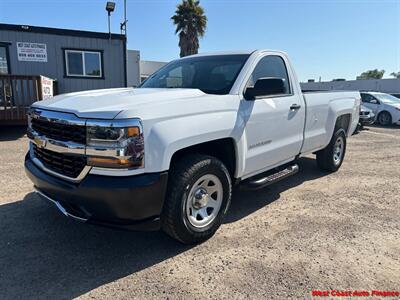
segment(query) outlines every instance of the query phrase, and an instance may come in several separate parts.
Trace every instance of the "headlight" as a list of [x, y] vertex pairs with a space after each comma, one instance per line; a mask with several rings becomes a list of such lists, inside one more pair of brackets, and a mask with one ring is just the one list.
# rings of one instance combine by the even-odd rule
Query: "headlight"
[[87, 145], [97, 147], [112, 147], [116, 148], [121, 147], [125, 147], [131, 140], [136, 139], [140, 136], [140, 128], [136, 126], [132, 127], [123, 128], [113, 127], [89, 126], [91, 127], [87, 127]]
[[132, 120], [120, 120], [107, 122], [105, 121], [87, 121], [87, 142], [86, 153], [88, 156], [88, 165], [107, 168], [137, 168], [144, 167], [144, 144], [143, 131], [141, 123], [137, 118]]

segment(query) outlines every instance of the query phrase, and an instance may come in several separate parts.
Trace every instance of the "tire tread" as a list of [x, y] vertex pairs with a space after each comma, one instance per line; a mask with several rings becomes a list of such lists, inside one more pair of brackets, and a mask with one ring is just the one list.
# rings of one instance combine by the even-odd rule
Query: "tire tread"
[[[229, 174], [225, 166], [217, 159], [211, 156], [199, 154], [190, 154], [185, 156], [176, 162], [175, 166], [172, 167], [170, 173], [167, 191], [167, 196], [165, 201], [161, 218], [162, 230], [173, 238], [185, 244], [192, 244], [204, 240], [209, 236], [211, 231], [215, 232], [222, 222], [222, 218], [219, 218], [214, 227], [204, 232], [196, 232], [196, 239], [179, 229], [176, 220], [176, 213], [177, 209], [180, 209], [180, 202], [175, 200], [182, 196], [182, 192], [186, 187], [187, 183], [191, 180], [196, 171], [208, 165], [217, 164], [221, 167], [226, 174]], [[231, 194], [231, 187], [230, 185], [228, 198], [230, 202]], [[230, 206], [228, 202], [227, 207]], [[215, 231], [212, 229], [216, 227]]]
[[[345, 132], [343, 128], [335, 128], [334, 132], [330, 141], [328, 145], [323, 149], [317, 152], [316, 156], [317, 162], [318, 167], [323, 170], [325, 171], [332, 172], [336, 172], [340, 167], [344, 159], [346, 150], [346, 136]], [[345, 149], [343, 154], [342, 161], [339, 165], [340, 166], [335, 166], [332, 159], [332, 153], [334, 145], [336, 141], [336, 137], [340, 134], [343, 134], [344, 141], [345, 145]]]

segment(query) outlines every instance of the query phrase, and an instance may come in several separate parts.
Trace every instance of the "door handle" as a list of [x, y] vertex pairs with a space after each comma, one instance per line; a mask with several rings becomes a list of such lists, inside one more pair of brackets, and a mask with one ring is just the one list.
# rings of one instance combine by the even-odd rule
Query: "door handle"
[[290, 106], [290, 110], [297, 110], [301, 108], [301, 105], [297, 104], [293, 104]]

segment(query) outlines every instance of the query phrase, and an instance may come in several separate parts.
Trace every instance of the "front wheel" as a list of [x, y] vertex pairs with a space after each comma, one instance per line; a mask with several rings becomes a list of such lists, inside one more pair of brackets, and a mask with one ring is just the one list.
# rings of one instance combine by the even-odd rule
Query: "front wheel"
[[204, 155], [195, 154], [184, 157], [172, 168], [168, 185], [168, 191], [161, 217], [162, 227], [167, 234], [185, 244], [199, 243], [208, 239], [215, 233], [221, 224], [230, 204], [232, 187], [229, 173], [227, 169], [221, 161], [213, 157]]
[[337, 171], [340, 167], [344, 159], [346, 150], [346, 135], [344, 129], [336, 129], [336, 131], [333, 135], [330, 142], [327, 147], [317, 152], [317, 163], [320, 169], [327, 171], [333, 172]]
[[379, 124], [383, 126], [387, 126], [391, 124], [392, 122], [392, 118], [389, 112], [384, 111], [380, 113], [379, 114], [377, 119], [379, 123]]

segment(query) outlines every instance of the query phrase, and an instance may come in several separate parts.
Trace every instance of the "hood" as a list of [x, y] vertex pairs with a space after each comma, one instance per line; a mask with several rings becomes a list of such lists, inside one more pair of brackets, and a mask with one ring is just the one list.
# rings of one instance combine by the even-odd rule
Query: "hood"
[[34, 103], [33, 107], [56, 111], [72, 113], [82, 118], [113, 119], [122, 111], [133, 110], [147, 106], [157, 106], [171, 102], [181, 101], [189, 98], [196, 99], [211, 97], [211, 95], [208, 95], [197, 89], [156, 89], [142, 88], [138, 89], [130, 88], [120, 88], [116, 89], [111, 89], [95, 90], [58, 95], [48, 100], [39, 101]]

